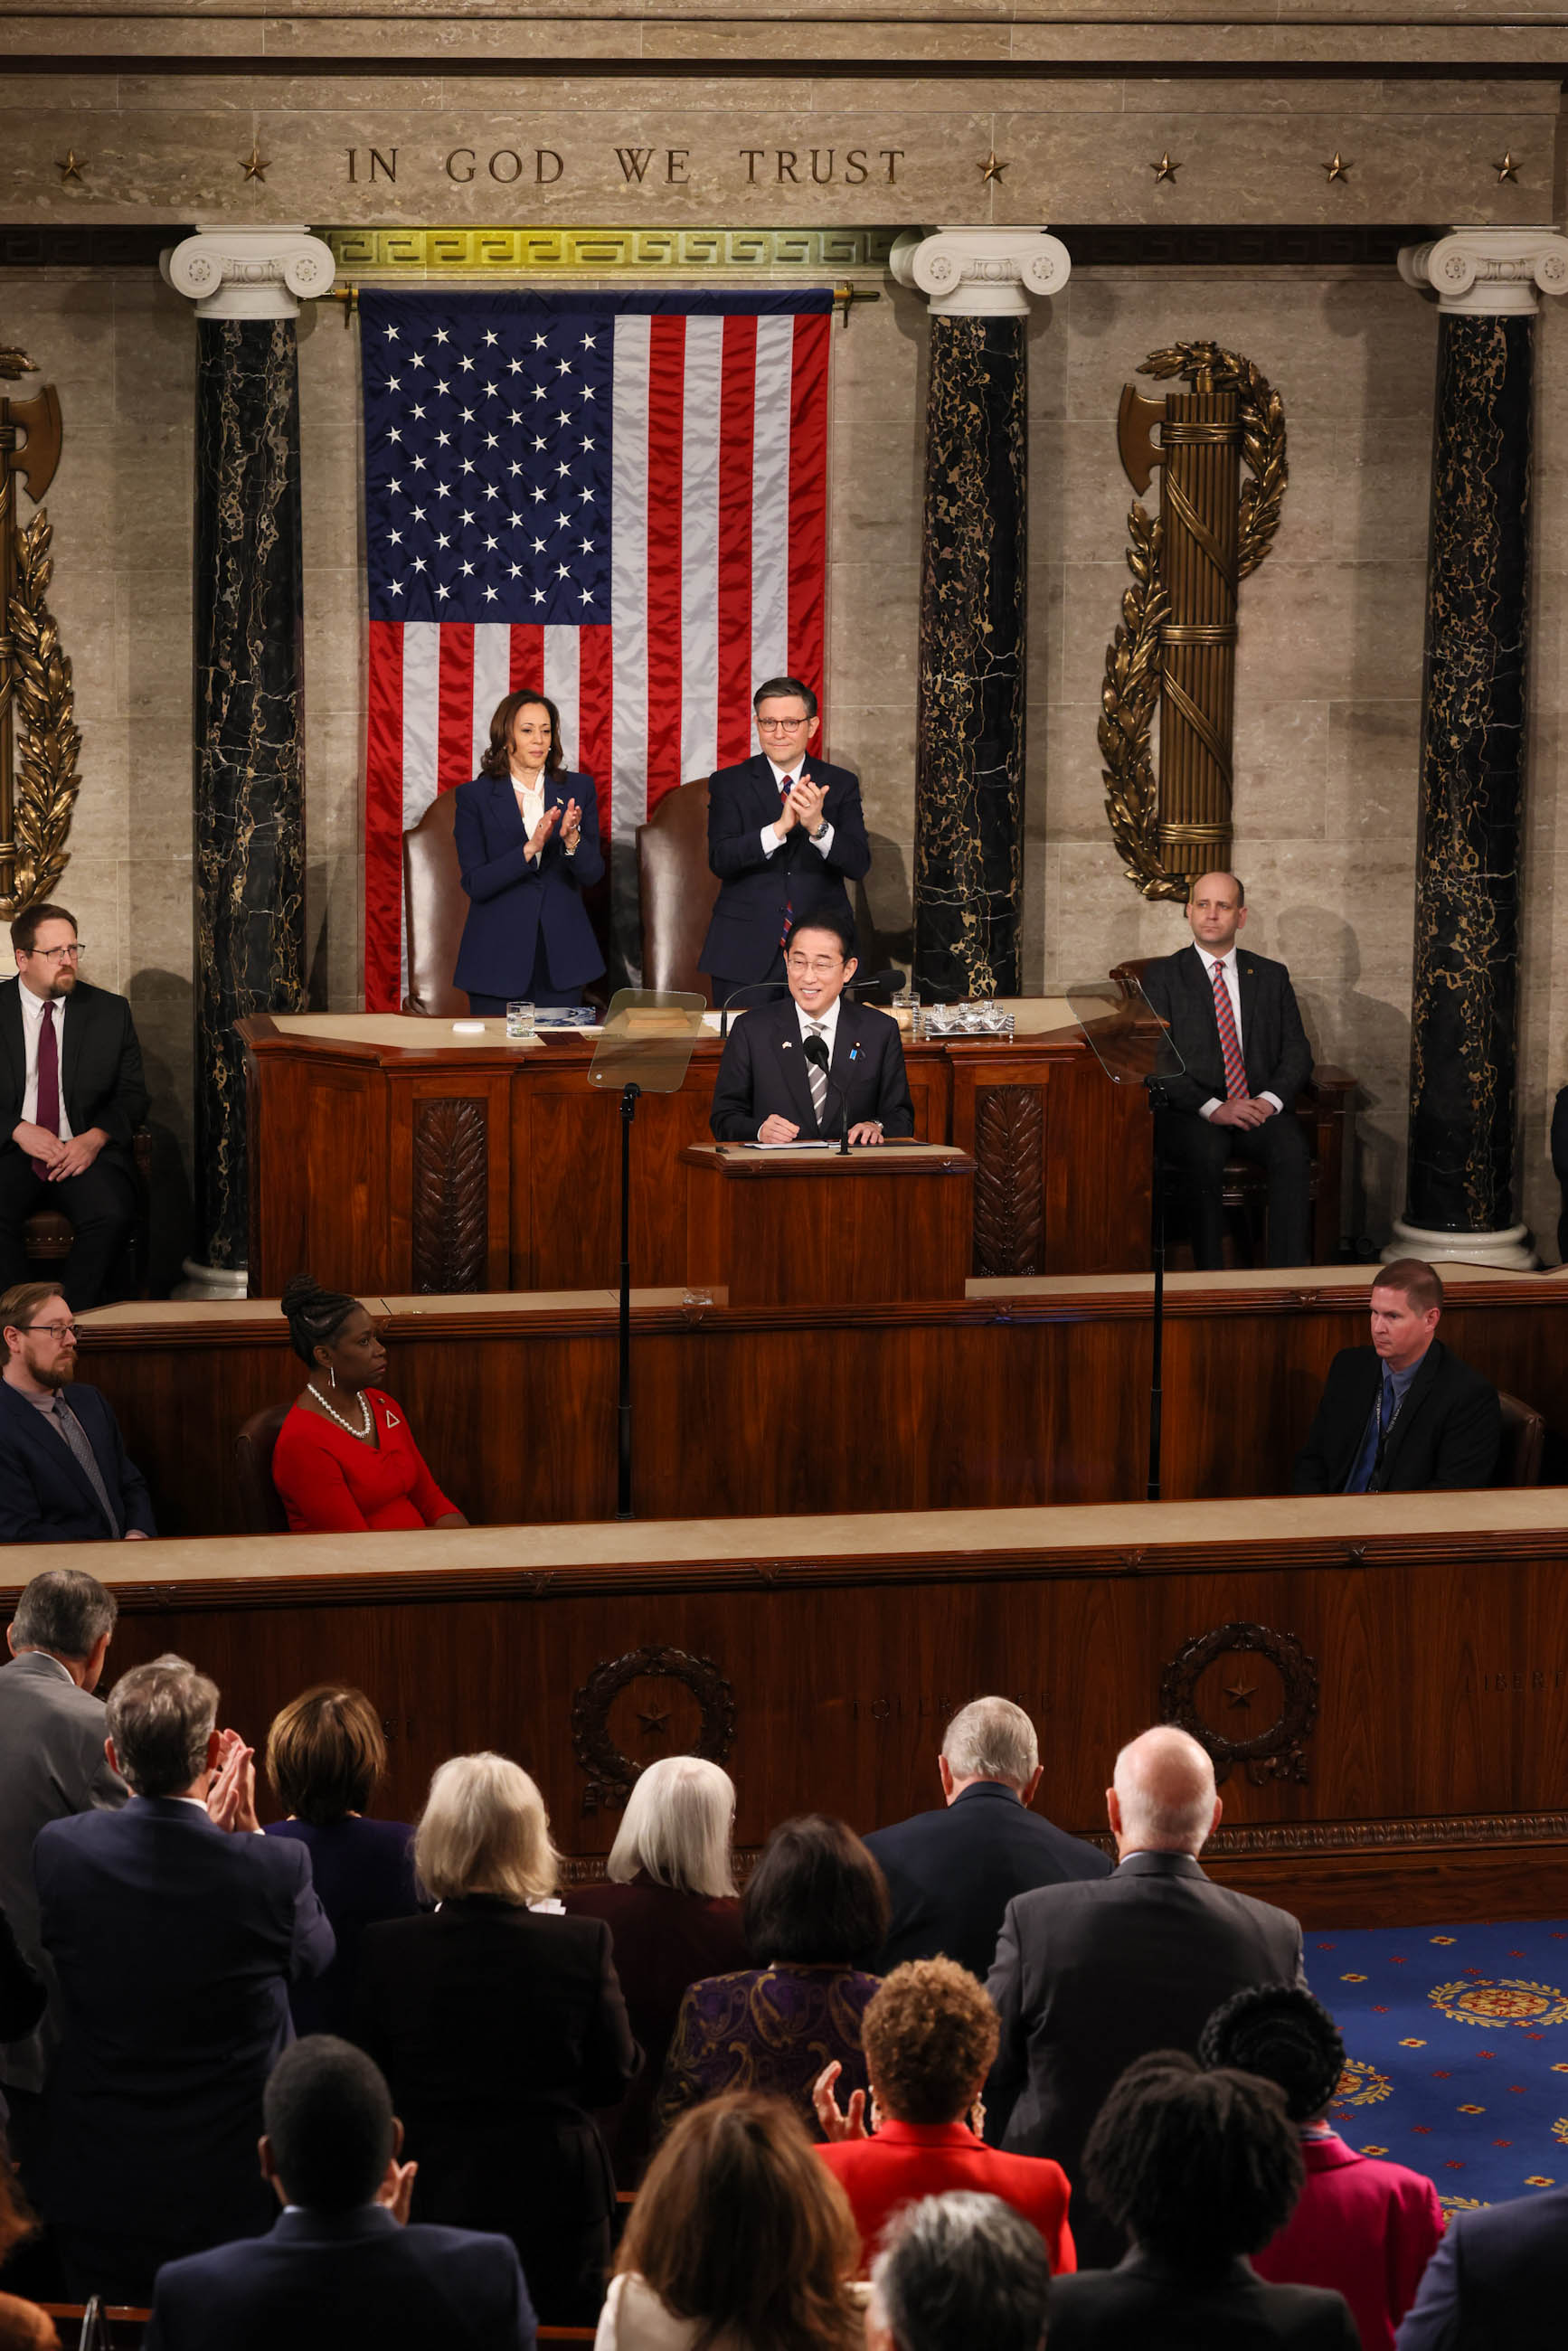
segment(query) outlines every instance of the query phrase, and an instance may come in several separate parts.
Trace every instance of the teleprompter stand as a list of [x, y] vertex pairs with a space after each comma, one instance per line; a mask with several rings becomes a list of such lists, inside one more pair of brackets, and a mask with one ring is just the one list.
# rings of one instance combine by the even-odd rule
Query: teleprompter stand
[[1166, 1027], [1134, 979], [1122, 983], [1100, 982], [1068, 991], [1068, 1005], [1107, 1077], [1115, 1084], [1137, 1084], [1146, 1088], [1152, 1116], [1152, 1249], [1154, 1285], [1147, 1499], [1160, 1499], [1164, 1295], [1166, 1265], [1164, 1122], [1169, 1081], [1185, 1073], [1185, 1063], [1172, 1043]]
[[617, 1519], [625, 1521], [632, 1518], [632, 1433], [631, 1380], [631, 1277], [630, 1254], [631, 1143], [637, 1102], [642, 1093], [674, 1093], [684, 1083], [695, 1045], [702, 1031], [706, 999], [694, 994], [622, 989], [613, 996], [588, 1076], [588, 1083], [602, 1088], [620, 1087], [622, 1131], [620, 1215], [621, 1235], [619, 1322], [618, 1464]]

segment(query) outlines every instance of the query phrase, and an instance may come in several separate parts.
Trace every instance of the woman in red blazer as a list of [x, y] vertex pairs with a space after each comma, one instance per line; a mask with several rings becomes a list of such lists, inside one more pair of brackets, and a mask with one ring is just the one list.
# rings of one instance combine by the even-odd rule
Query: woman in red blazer
[[987, 2146], [979, 2136], [980, 2093], [997, 2052], [999, 2029], [996, 2011], [976, 1978], [946, 1958], [907, 1962], [888, 1975], [865, 2011], [862, 2029], [874, 2129], [867, 2134], [864, 2094], [852, 2093], [847, 2116], [839, 2110], [832, 2090], [841, 2068], [831, 2064], [816, 2082], [813, 2103], [827, 2141], [818, 2150], [847, 2193], [861, 2234], [862, 2275], [867, 2273], [883, 2227], [894, 2210], [916, 2199], [960, 2189], [993, 2195], [1015, 2210], [1037, 2230], [1045, 2245], [1053, 2275], [1076, 2270], [1076, 2252], [1068, 2222], [1069, 2184], [1061, 2168], [1051, 2159], [1004, 2154]]
[[322, 1290], [306, 1274], [288, 1282], [281, 1301], [295, 1350], [310, 1370], [307, 1387], [283, 1423], [273, 1455], [273, 1481], [286, 1510], [291, 1532], [316, 1532], [462, 1527], [469, 1522], [437, 1486], [413, 1440], [405, 1413], [376, 1384], [386, 1375], [385, 1348], [368, 1311], [356, 1299]]

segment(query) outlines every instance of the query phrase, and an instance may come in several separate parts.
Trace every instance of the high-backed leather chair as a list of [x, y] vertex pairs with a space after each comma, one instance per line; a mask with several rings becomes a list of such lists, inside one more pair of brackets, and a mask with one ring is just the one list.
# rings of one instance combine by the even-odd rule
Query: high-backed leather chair
[[455, 986], [454, 976], [469, 903], [463, 887], [454, 837], [455, 799], [452, 792], [440, 793], [415, 825], [403, 833], [404, 920], [408, 966], [407, 990], [402, 1004], [405, 1012], [442, 1018], [465, 1017], [468, 1010], [467, 994]]
[[720, 886], [707, 862], [708, 782], [706, 778], [686, 782], [665, 795], [636, 834], [641, 904], [643, 985], [652, 989], [696, 993], [712, 1004], [711, 980], [697, 970], [697, 961]]
[[1544, 1449], [1545, 1426], [1543, 1415], [1510, 1393], [1499, 1391], [1502, 1434], [1497, 1467], [1491, 1483], [1494, 1488], [1532, 1488], [1540, 1483]]
[[260, 1534], [287, 1533], [287, 1514], [272, 1479], [272, 1459], [277, 1438], [291, 1405], [275, 1405], [249, 1416], [240, 1427], [235, 1441], [236, 1468], [247, 1532]]
[[[111, 1295], [118, 1293], [120, 1278], [127, 1283], [126, 1294], [138, 1301], [149, 1297], [150, 1264], [151, 1182], [153, 1162], [153, 1139], [148, 1128], [139, 1126], [132, 1134], [135, 1207], [130, 1236], [118, 1267], [111, 1271]], [[42, 1207], [23, 1220], [23, 1246], [29, 1268], [47, 1278], [68, 1259], [74, 1240], [73, 1228], [62, 1210]]]

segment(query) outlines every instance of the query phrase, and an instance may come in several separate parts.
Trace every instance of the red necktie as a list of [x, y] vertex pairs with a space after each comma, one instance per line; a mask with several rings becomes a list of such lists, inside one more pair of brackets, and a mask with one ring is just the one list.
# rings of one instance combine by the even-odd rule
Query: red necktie
[[[44, 1002], [37, 1058], [36, 1124], [57, 1137], [59, 1124], [58, 1049], [53, 1001]], [[32, 1162], [34, 1172], [42, 1180], [47, 1176], [47, 1163], [35, 1158]]]
[[1228, 1100], [1246, 1099], [1249, 1091], [1223, 966], [1218, 960], [1211, 965], [1215, 1010], [1224, 1063]]
[[[792, 927], [793, 916], [792, 902], [787, 898], [779, 943], [781, 949], [785, 949]], [[795, 779], [792, 775], [786, 775], [781, 780], [779, 785], [781, 807], [786, 803]]]

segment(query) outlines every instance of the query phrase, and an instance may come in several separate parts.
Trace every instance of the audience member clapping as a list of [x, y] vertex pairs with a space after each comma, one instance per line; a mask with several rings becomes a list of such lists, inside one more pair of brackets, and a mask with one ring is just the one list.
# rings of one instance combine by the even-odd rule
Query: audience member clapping
[[864, 2098], [856, 2091], [845, 2115], [836, 2105], [833, 2086], [841, 2068], [836, 2063], [825, 2069], [814, 2091], [817, 2117], [828, 2142], [819, 2152], [846, 2190], [859, 2227], [865, 2269], [893, 2212], [919, 2199], [963, 2189], [998, 2198], [1035, 2226], [1044, 2244], [1053, 2273], [1072, 2270], [1077, 2262], [1068, 2222], [1069, 2187], [1061, 2168], [1050, 2159], [1006, 2155], [987, 2147], [978, 2134], [980, 2093], [998, 2047], [997, 2016], [981, 1985], [967, 1970], [946, 1959], [933, 1959], [903, 1965], [883, 1980], [862, 2020], [875, 2136], [867, 2135]]
[[846, 2095], [867, 2087], [860, 2023], [878, 1980], [866, 1971], [885, 1939], [888, 1911], [885, 1881], [862, 1843], [841, 1820], [807, 1814], [783, 1823], [770, 1834], [745, 1896], [741, 1920], [754, 1967], [695, 1982], [682, 2001], [655, 2108], [661, 2130], [687, 2108], [728, 2089], [753, 2089], [788, 2097], [804, 2118], [814, 2122], [811, 2088], [826, 2060], [841, 2064]]
[[1053, 2287], [1050, 2351], [1156, 2351], [1156, 2346], [1201, 2346], [1201, 2351], [1358, 2351], [1355, 2325], [1342, 2296], [1315, 2287], [1264, 2283], [1246, 2259], [1275, 2237], [1294, 2207], [1305, 2176], [1296, 2133], [1287, 2118], [1283, 2095], [1273, 2085], [1228, 2069], [1206, 2072], [1186, 2053], [1161, 2051], [1130, 2064], [1108, 2096], [1089, 2136], [1083, 2157], [1087, 2183], [1101, 2210], [1127, 2232], [1132, 2248], [1114, 2271], [1080, 2273]]
[[716, 1762], [684, 1754], [653, 1761], [637, 1778], [607, 1863], [607, 1881], [569, 1889], [562, 1898], [568, 1915], [601, 1917], [612, 1930], [613, 1956], [634, 2036], [644, 2052], [644, 2066], [618, 2109], [600, 2118], [620, 2187], [635, 2187], [647, 2159], [653, 2105], [683, 1994], [695, 1980], [744, 1968], [747, 1957], [729, 1853], [736, 1792], [728, 1775]]
[[1268, 2281], [1333, 2287], [1345, 2296], [1359, 2330], [1363, 2351], [1393, 2351], [1398, 2323], [1414, 2302], [1423, 2272], [1444, 2233], [1444, 2212], [1431, 2180], [1404, 2166], [1360, 2156], [1334, 2133], [1325, 2118], [1344, 2067], [1344, 2044], [1331, 2015], [1309, 1992], [1280, 1985], [1240, 1991], [1214, 2013], [1200, 2042], [1199, 2057], [1207, 2064], [1239, 2070], [1274, 2083], [1285, 2095], [1288, 2116], [1299, 2131], [1306, 2177], [1301, 2197], [1281, 2231], [1253, 2256], [1253, 2268]]
[[400, 2162], [403, 2134], [382, 2074], [362, 2052], [332, 2036], [318, 2035], [297, 2042], [278, 2061], [267, 2084], [259, 2169], [283, 2207], [268, 2234], [168, 2264], [159, 2273], [145, 2351], [341, 2351], [348, 2346], [375, 2346], [375, 2351], [531, 2351], [537, 2327], [515, 2247], [506, 2237], [404, 2223], [416, 2164]]
[[1039, 2234], [1019, 2213], [995, 2197], [969, 2191], [930, 2197], [909, 2207], [893, 2224], [873, 2270], [873, 2291], [866, 2328], [867, 2351], [1039, 2351], [1045, 2338], [1051, 2272]]
[[42, 1938], [61, 1988], [62, 2040], [47, 2094], [43, 2205], [57, 2233], [71, 2294], [131, 2304], [146, 2302], [160, 2262], [266, 2228], [271, 2210], [254, 2158], [267, 2074], [290, 2035], [288, 1984], [324, 1969], [333, 1955], [333, 1934], [311, 1886], [309, 1856], [299, 1845], [256, 1834], [253, 1753], [234, 1732], [215, 1729], [217, 1687], [181, 1657], [168, 1655], [121, 1676], [107, 1704], [108, 1758], [134, 1792], [121, 1811], [84, 1813], [46, 1824], [34, 1849]]
[[383, 1919], [415, 1915], [420, 1906], [413, 1877], [412, 1826], [363, 1817], [387, 1766], [385, 1742], [374, 1708], [361, 1690], [326, 1684], [304, 1693], [282, 1709], [271, 1724], [266, 1749], [266, 1772], [287, 1817], [267, 1827], [267, 1835], [296, 1840], [310, 1853], [314, 1886], [335, 1932], [338, 1955], [321, 1978], [294, 1986], [290, 2000], [297, 2032], [345, 2033], [350, 2029], [362, 1936], [367, 1927]]
[[370, 1927], [362, 1945], [355, 2036], [385, 2071], [419, 2166], [413, 2209], [421, 2220], [503, 2231], [517, 2244], [536, 2308], [548, 2324], [591, 2324], [600, 2307], [616, 2191], [602, 2142], [587, 2109], [615, 2104], [640, 2064], [612, 1958], [611, 1932], [601, 1919], [564, 1917], [553, 1902], [558, 1865], [538, 1788], [517, 1765], [494, 1753], [453, 1758], [435, 1772], [414, 1844], [416, 1877], [436, 1911]]
[[779, 2100], [737, 2092], [721, 2096], [683, 2116], [655, 2157], [629, 2218], [598, 2329], [595, 2351], [854, 2351], [862, 2335], [851, 2283], [856, 2262], [856, 2231], [842, 2192], [818, 2161], [798, 2116]]

